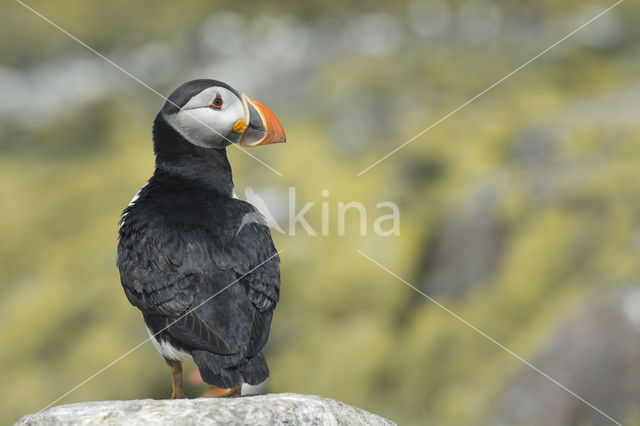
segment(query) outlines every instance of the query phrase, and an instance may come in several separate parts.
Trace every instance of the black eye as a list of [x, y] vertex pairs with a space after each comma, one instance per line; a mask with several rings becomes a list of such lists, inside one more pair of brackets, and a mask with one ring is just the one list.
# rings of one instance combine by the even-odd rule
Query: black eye
[[210, 108], [218, 109], [222, 108], [224, 102], [223, 101], [222, 97], [218, 94], [216, 96], [211, 102], [209, 106], [210, 106]]

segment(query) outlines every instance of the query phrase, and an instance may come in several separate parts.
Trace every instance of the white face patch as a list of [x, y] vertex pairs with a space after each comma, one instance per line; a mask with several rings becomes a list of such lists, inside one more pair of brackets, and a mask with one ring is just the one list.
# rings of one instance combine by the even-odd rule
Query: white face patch
[[[237, 143], [241, 135], [232, 130], [235, 123], [239, 120], [246, 120], [244, 107], [241, 99], [228, 89], [217, 86], [212, 86], [192, 97], [177, 113], [164, 115], [168, 123], [192, 144], [205, 148], [222, 148], [232, 143]], [[216, 97], [222, 100], [222, 105], [219, 109], [209, 106]]]

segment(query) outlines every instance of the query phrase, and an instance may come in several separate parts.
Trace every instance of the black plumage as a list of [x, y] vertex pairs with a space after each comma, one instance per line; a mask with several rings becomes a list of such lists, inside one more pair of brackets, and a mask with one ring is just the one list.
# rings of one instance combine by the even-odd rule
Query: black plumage
[[280, 280], [279, 259], [267, 225], [255, 221], [243, 222], [245, 215], [256, 215], [257, 211], [251, 204], [233, 197], [232, 173], [225, 148], [205, 148], [192, 144], [167, 122], [165, 114], [177, 111], [193, 95], [214, 84], [224, 84], [211, 80], [202, 80], [190, 87], [178, 89], [155, 119], [153, 133], [156, 167], [153, 176], [123, 213], [119, 235], [117, 262], [123, 287], [128, 300], [142, 312], [145, 323], [159, 345], [166, 345], [175, 350], [162, 353], [168, 364], [173, 365], [182, 361], [175, 353], [190, 354], [200, 369], [203, 380], [208, 384], [223, 388], [234, 388], [244, 383], [257, 384], [268, 378], [269, 371], [261, 350], [267, 341], [274, 308], [279, 298]]

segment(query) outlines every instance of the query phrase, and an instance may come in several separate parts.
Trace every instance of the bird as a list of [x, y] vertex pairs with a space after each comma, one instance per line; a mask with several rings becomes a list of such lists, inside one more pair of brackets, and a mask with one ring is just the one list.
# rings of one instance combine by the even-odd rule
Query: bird
[[191, 356], [206, 383], [221, 390], [217, 395], [227, 396], [238, 394], [243, 384], [256, 385], [265, 381], [270, 374], [262, 350], [268, 339], [273, 313], [280, 296], [280, 259], [265, 221], [248, 221], [244, 218], [260, 215], [255, 207], [235, 195], [232, 173], [226, 150], [232, 144], [249, 147], [287, 142], [283, 127], [270, 109], [221, 81], [210, 79], [198, 79], [184, 83], [172, 92], [153, 121], [152, 136], [155, 159], [155, 172], [121, 213], [116, 262], [124, 292], [129, 302], [140, 310], [151, 341], [170, 368], [172, 387], [171, 399], [184, 398], [182, 363]]

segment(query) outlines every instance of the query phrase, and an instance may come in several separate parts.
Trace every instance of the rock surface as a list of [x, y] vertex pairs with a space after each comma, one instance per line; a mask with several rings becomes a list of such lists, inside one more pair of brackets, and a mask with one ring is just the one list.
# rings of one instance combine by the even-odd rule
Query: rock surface
[[160, 424], [183, 425], [243, 425], [247, 424], [274, 425], [340, 425], [347, 424], [394, 425], [391, 421], [355, 407], [331, 399], [310, 395], [284, 393], [222, 399], [205, 398], [176, 400], [154, 400], [106, 401], [88, 402], [57, 406], [36, 414], [23, 416], [15, 425], [86, 425], [90, 424], [113, 425], [156, 425]]

